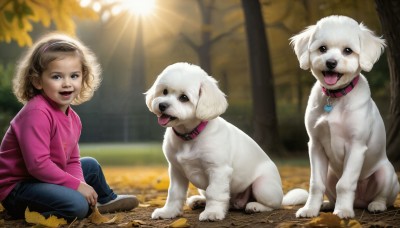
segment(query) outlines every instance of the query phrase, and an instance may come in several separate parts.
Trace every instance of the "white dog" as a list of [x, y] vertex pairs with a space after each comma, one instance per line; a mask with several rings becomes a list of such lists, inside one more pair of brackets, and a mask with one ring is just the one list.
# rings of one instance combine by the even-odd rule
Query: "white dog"
[[353, 206], [359, 208], [367, 208], [371, 212], [379, 212], [384, 211], [393, 204], [399, 191], [399, 184], [395, 171], [386, 154], [386, 141], [384, 124], [379, 112], [371, 96], [367, 80], [360, 72], [369, 71], [380, 56], [385, 46], [384, 40], [377, 37], [363, 25], [348, 17], [342, 16], [330, 16], [322, 19], [299, 34], [291, 38], [291, 42], [302, 69], [310, 69], [317, 82], [313, 87], [310, 95], [305, 115], [306, 128], [310, 139], [309, 144], [309, 155], [311, 167], [310, 192], [306, 205], [296, 212], [296, 217], [310, 217], [317, 216], [323, 203], [324, 193], [328, 197], [329, 203], [323, 205], [334, 210], [333, 213], [342, 218], [349, 218], [354, 217]]
[[246, 134], [219, 116], [224, 113], [228, 105], [224, 93], [220, 91], [215, 80], [199, 67], [186, 63], [177, 63], [167, 67], [157, 78], [154, 84], [146, 93], [146, 103], [150, 111], [158, 116], [158, 122], [162, 127], [167, 127], [163, 143], [163, 151], [169, 163], [169, 170], [170, 184], [165, 206], [155, 210], [152, 214], [153, 219], [173, 218], [182, 214], [183, 205], [186, 199], [189, 181], [198, 188], [201, 195], [192, 196], [186, 201], [192, 209], [205, 204], [205, 209], [198, 218], [202, 221], [224, 220], [227, 210], [231, 207], [238, 209], [244, 208], [248, 212], [262, 212], [280, 208], [283, 195], [280, 176], [277, 168], [264, 151]]

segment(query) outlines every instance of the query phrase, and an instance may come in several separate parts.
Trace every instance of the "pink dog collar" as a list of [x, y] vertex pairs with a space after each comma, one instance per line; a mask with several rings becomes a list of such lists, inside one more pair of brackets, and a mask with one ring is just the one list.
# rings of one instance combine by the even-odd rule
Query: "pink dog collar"
[[357, 84], [359, 80], [359, 75], [357, 75], [347, 86], [341, 89], [333, 90], [326, 89], [326, 88], [322, 86], [322, 90], [326, 96], [328, 96], [332, 98], [338, 98], [346, 95], [350, 92], [352, 91], [352, 90]]
[[185, 141], [188, 141], [196, 138], [205, 128], [208, 123], [208, 121], [202, 121], [195, 129], [188, 133], [186, 133], [182, 134], [178, 132], [173, 128], [174, 133], [180, 138]]

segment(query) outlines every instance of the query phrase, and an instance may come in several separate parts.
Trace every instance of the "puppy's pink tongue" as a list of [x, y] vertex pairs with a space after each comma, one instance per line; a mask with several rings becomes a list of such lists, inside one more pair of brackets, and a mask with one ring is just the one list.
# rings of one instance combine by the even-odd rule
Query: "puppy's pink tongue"
[[167, 124], [168, 124], [168, 123], [170, 119], [170, 117], [163, 115], [159, 117], [158, 118], [158, 123], [163, 126]]
[[334, 72], [326, 72], [324, 76], [324, 80], [327, 85], [332, 85], [336, 84], [339, 78], [338, 74]]

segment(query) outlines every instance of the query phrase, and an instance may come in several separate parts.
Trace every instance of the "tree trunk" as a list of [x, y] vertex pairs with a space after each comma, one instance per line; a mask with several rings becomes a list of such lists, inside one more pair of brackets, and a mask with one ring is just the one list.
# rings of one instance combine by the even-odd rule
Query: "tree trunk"
[[254, 139], [266, 150], [268, 154], [280, 154], [283, 148], [279, 138], [277, 124], [276, 110], [274, 88], [274, 83], [269, 54], [269, 50], [260, 3], [258, 0], [241, 0], [244, 11], [247, 37], [252, 85], [253, 109]]
[[375, 0], [384, 35], [387, 42], [387, 53], [390, 75], [390, 84], [391, 88], [390, 93], [390, 107], [388, 119], [387, 140], [387, 153], [389, 158], [397, 171], [400, 171], [400, 96], [399, 92], [400, 86], [400, 44], [399, 46], [400, 38], [400, 2], [397, 0]]

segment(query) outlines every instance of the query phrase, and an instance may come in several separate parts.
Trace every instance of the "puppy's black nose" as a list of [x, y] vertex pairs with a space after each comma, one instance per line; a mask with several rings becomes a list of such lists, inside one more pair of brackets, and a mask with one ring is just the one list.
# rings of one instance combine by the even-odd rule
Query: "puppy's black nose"
[[159, 110], [162, 112], [166, 110], [169, 106], [169, 104], [165, 103], [160, 103], [159, 106]]
[[326, 66], [330, 69], [332, 70], [333, 69], [337, 66], [337, 61], [332, 59], [330, 59], [326, 61]]

